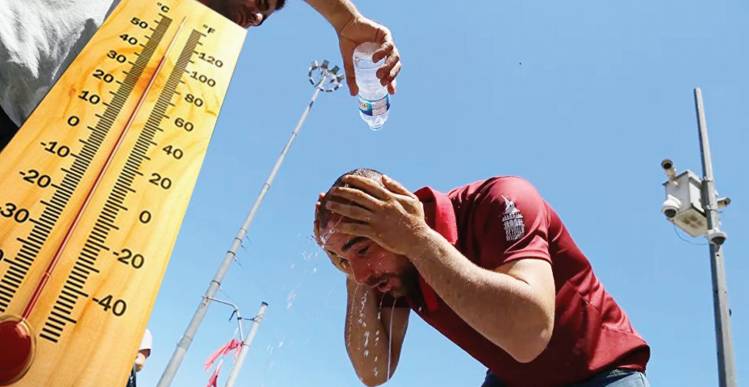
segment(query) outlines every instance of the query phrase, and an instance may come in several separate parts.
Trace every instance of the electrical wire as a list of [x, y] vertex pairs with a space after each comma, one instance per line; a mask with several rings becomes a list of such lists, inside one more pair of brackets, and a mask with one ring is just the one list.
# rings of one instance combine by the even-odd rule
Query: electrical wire
[[707, 243], [705, 242], [702, 243], [694, 242], [685, 238], [679, 231], [678, 227], [674, 224], [673, 225], [674, 233], [676, 234], [679, 239], [688, 244], [698, 246], [707, 246]]

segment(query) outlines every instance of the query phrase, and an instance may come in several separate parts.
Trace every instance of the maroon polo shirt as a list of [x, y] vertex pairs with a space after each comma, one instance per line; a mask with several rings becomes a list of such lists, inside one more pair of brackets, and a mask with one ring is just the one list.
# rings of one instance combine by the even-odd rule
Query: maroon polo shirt
[[524, 364], [518, 362], [471, 327], [452, 311], [432, 288], [420, 277], [420, 295], [408, 298], [408, 304], [419, 316], [479, 361], [508, 386], [554, 386], [583, 381], [600, 372], [615, 368], [623, 368], [644, 371], [650, 354], [649, 347], [633, 328], [627, 316], [603, 287], [594, 274], [588, 260], [574, 242], [557, 214], [541, 197], [530, 183], [518, 177], [496, 177], [455, 188], [446, 195], [427, 187], [415, 192], [425, 206], [428, 224], [454, 245], [460, 252], [477, 265], [490, 270], [510, 261], [521, 259], [540, 259], [550, 262], [555, 282], [556, 296], [554, 329], [548, 347], [532, 362]]

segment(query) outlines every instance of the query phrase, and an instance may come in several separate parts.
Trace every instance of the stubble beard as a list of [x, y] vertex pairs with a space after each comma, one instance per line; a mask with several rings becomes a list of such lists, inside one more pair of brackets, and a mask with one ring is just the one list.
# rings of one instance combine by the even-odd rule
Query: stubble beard
[[412, 298], [419, 293], [418, 280], [418, 273], [414, 267], [411, 267], [402, 273], [397, 276], [400, 286], [391, 290], [389, 293], [395, 298], [406, 297]]

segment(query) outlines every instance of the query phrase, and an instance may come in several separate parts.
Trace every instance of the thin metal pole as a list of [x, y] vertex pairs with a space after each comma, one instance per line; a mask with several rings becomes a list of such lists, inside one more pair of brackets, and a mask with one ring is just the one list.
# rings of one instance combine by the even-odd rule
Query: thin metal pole
[[232, 307], [233, 311], [233, 315], [236, 315], [238, 326], [239, 336], [241, 340], [244, 340], [244, 336], [241, 313], [237, 305], [233, 303], [225, 301], [219, 299], [211, 298], [210, 301], [216, 302]]
[[238, 251], [262, 202], [287, 154], [294, 140], [297, 136], [321, 90], [320, 86], [328, 79], [324, 74], [316, 86], [313, 95], [276, 162], [269, 176], [263, 186], [239, 232], [235, 236], [217, 272], [211, 281], [188, 326], [178, 344], [156, 387], [169, 387], [173, 380], [196, 333], [206, 314], [210, 301], [217, 292], [226, 273], [235, 259]]
[[[714, 313], [714, 320], [716, 332], [719, 383], [720, 387], [736, 387], [736, 376], [730, 322], [730, 312], [728, 304], [728, 297], [722, 243], [715, 243], [710, 240], [708, 232], [709, 248], [711, 259], [711, 271], [713, 291]], [[708, 230], [716, 230], [720, 224], [712, 165], [702, 95], [700, 88], [695, 88], [694, 93], [698, 124], [703, 173], [702, 200], [706, 215]]]
[[259, 310], [256, 316], [251, 320], [253, 321], [251, 329], [247, 338], [242, 338], [242, 345], [235, 365], [230, 374], [225, 387], [233, 387], [238, 377], [247, 354], [261, 322], [264, 317], [265, 312], [268, 305], [266, 302], [262, 302]]

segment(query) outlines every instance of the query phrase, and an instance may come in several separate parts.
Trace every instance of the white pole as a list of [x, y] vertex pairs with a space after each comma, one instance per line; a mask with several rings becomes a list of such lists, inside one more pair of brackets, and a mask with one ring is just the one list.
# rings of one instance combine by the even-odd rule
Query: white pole
[[264, 316], [268, 303], [262, 302], [257, 315], [252, 319], [253, 323], [249, 334], [247, 338], [243, 338], [241, 348], [235, 365], [226, 383], [226, 387], [233, 387], [238, 377], [247, 354], [261, 322]]
[[[234, 238], [231, 245], [214, 277], [211, 281], [188, 326], [179, 342], [169, 362], [156, 387], [169, 387], [173, 380], [195, 335], [207, 312], [208, 306], [218, 290], [226, 273], [235, 259], [238, 251], [263, 200], [278, 172], [294, 140], [297, 136], [320, 92], [321, 91], [334, 91], [323, 88], [327, 81], [339, 85], [343, 75], [337, 75], [337, 67], [328, 71], [326, 60], [321, 68], [321, 76], [317, 83], [313, 83], [315, 90], [310, 101], [304, 111], [285, 146], [275, 163], [269, 176], [263, 185], [260, 192], [242, 226]], [[314, 69], [310, 68], [310, 75]]]
[[[716, 334], [719, 381], [720, 387], [736, 387], [736, 375], [731, 334], [730, 315], [727, 286], [725, 272], [725, 263], [721, 246], [726, 239], [725, 234], [719, 230], [720, 221], [716, 196], [711, 156], [707, 132], [707, 126], [701, 92], [700, 88], [695, 88], [694, 93], [697, 116], [703, 172], [702, 195], [702, 202], [707, 220], [708, 238], [711, 261], [711, 272], [713, 292], [714, 318]], [[719, 237], [713, 237], [716, 232], [720, 233]]]

